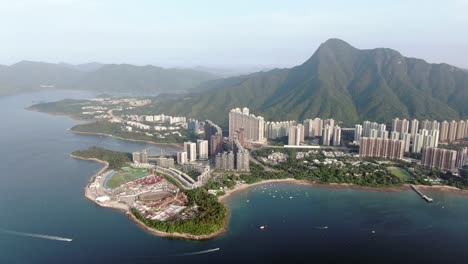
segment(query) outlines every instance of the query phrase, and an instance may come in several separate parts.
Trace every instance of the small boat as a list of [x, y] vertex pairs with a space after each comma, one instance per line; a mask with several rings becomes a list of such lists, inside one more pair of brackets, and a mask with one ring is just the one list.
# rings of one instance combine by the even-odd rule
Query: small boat
[[260, 226], [260, 230], [264, 230], [266, 227], [267, 226]]

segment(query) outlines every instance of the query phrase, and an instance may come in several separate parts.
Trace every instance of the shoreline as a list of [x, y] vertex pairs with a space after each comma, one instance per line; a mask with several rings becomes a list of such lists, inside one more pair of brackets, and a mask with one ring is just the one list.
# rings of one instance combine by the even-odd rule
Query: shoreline
[[133, 142], [137, 142], [150, 144], [164, 146], [172, 148], [175, 148], [179, 149], [183, 147], [183, 143], [161, 143], [143, 140], [134, 139], [130, 139], [116, 136], [110, 134], [95, 132], [89, 132], [75, 131], [70, 128], [65, 131], [78, 134], [90, 135], [94, 135], [110, 137], [116, 139]]
[[[79, 134], [92, 135], [105, 136], [121, 140], [133, 142], [138, 142], [156, 145], [165, 146], [173, 148], [177, 148], [179, 149], [183, 147], [183, 143], [165, 143], [161, 142], [161, 143], [150, 141], [145, 140], [131, 139], [115, 136], [111, 134], [102, 133], [96, 132], [88, 132], [76, 131], [69, 128], [70, 129], [66, 129], [66, 131]], [[49, 112], [41, 111], [37, 109], [31, 107], [27, 107], [24, 109], [31, 111], [53, 115], [58, 116], [65, 116], [78, 121], [88, 122], [88, 123], [98, 121], [95, 119], [88, 119], [80, 118], [80, 117], [69, 114], [57, 112]]]
[[[107, 162], [94, 158], [85, 158], [69, 154], [70, 157], [82, 160], [94, 161], [104, 165], [99, 171], [92, 176], [84, 189], [84, 196], [98, 206], [105, 208], [111, 208], [120, 211], [140, 228], [149, 233], [156, 236], [161, 237], [192, 240], [199, 241], [211, 239], [227, 233], [230, 217], [230, 212], [228, 203], [228, 199], [237, 193], [260, 185], [279, 183], [286, 183], [300, 185], [305, 185], [318, 188], [341, 189], [352, 189], [368, 191], [393, 192], [397, 192], [411, 190], [410, 185], [406, 184], [400, 186], [378, 187], [373, 187], [363, 186], [346, 183], [330, 183], [326, 184], [322, 183], [311, 182], [304, 180], [299, 180], [292, 178], [266, 180], [250, 184], [243, 183], [230, 190], [227, 190], [226, 193], [218, 197], [218, 201], [226, 207], [226, 218], [223, 227], [217, 231], [207, 235], [195, 235], [175, 232], [173, 233], [164, 232], [147, 226], [139, 220], [130, 212], [130, 208], [126, 205], [114, 204], [116, 205], [106, 205], [96, 202], [88, 192], [88, 187], [95, 179], [99, 175], [103, 173], [107, 170], [109, 165]], [[441, 186], [437, 186], [415, 185], [417, 187], [424, 190], [432, 190], [463, 195], [468, 195], [468, 190], [463, 190], [455, 187], [443, 185]]]
[[[245, 183], [237, 186], [230, 190], [226, 191], [226, 193], [218, 197], [218, 201], [219, 201], [226, 205], [224, 202], [231, 196], [236, 193], [257, 186], [266, 184], [277, 183], [286, 183], [298, 185], [305, 185], [313, 187], [321, 188], [336, 189], [350, 189], [367, 191], [388, 192], [397, 192], [411, 190], [410, 184], [405, 184], [398, 186], [377, 187], [365, 186], [357, 185], [349, 183], [322, 183], [312, 182], [304, 180], [300, 180], [292, 178], [286, 178], [282, 179], [274, 179], [266, 180], [250, 184]], [[468, 190], [460, 189], [454, 186], [442, 185], [429, 186], [427, 185], [413, 185], [420, 189], [431, 191], [437, 191], [468, 196]]]
[[206, 235], [196, 235], [181, 233], [170, 233], [151, 228], [147, 226], [139, 220], [130, 212], [130, 208], [127, 206], [122, 204], [122, 206], [112, 205], [107, 205], [96, 202], [94, 198], [90, 194], [88, 190], [89, 185], [94, 181], [97, 176], [103, 173], [107, 170], [109, 166], [108, 162], [94, 158], [86, 158], [78, 156], [71, 154], [69, 154], [70, 157], [81, 160], [92, 161], [99, 163], [104, 165], [98, 172], [91, 176], [89, 180], [84, 189], [84, 197], [92, 202], [96, 205], [105, 208], [109, 208], [114, 209], [120, 211], [133, 222], [139, 227], [145, 231], [153, 235], [161, 237], [176, 238], [192, 240], [200, 241], [201, 240], [207, 240], [218, 236], [223, 234], [227, 232], [227, 227], [229, 220], [229, 210], [227, 208], [226, 220], [222, 228], [210, 234]]
[[88, 121], [86, 122], [98, 121], [95, 119], [88, 119], [82, 118], [78, 116], [70, 114], [68, 114], [60, 112], [50, 112], [42, 111], [31, 106], [25, 108], [26, 110], [35, 112], [47, 114], [57, 116], [65, 116], [77, 121]]

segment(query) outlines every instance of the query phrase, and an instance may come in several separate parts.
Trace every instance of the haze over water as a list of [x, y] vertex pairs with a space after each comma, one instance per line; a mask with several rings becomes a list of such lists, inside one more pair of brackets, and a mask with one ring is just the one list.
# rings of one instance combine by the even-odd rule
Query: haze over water
[[[343, 189], [332, 189], [286, 184], [262, 185], [238, 193], [228, 199], [231, 214], [228, 233], [213, 240], [198, 242], [161, 238], [150, 235], [139, 228], [118, 211], [98, 207], [83, 197], [83, 189], [90, 177], [101, 168], [101, 164], [73, 159], [68, 156], [70, 152], [96, 145], [106, 148], [130, 152], [152, 146], [147, 144], [130, 142], [99, 136], [73, 134], [65, 130], [80, 122], [61, 116], [55, 116], [23, 110], [35, 101], [54, 101], [64, 98], [91, 98], [93, 94], [82, 92], [62, 92], [54, 91], [0, 98], [0, 111], [4, 114], [0, 126], [0, 229], [10, 231], [71, 238], [72, 242], [57, 241], [16, 235], [12, 233], [0, 232], [0, 263], [163, 263], [175, 262], [204, 263], [210, 262], [227, 263], [279, 262], [284, 263], [403, 263], [431, 263], [435, 262], [462, 263], [468, 258], [468, 253], [464, 248], [468, 241], [468, 197], [438, 192], [427, 192], [436, 201], [432, 204], [425, 203], [412, 191], [391, 193]], [[258, 229], [262, 224], [266, 226], [265, 230]]]

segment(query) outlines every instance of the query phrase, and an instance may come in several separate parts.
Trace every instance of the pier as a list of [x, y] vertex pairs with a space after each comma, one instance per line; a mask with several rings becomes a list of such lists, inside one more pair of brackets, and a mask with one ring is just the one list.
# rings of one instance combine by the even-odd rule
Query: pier
[[417, 189], [416, 186], [412, 185], [410, 185], [411, 188], [427, 202], [429, 202], [429, 203], [433, 202], [433, 199], [427, 196]]

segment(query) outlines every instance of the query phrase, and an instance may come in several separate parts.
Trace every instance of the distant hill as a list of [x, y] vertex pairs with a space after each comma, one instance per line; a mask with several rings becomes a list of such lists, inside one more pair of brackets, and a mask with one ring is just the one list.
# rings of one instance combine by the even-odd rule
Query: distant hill
[[227, 126], [227, 113], [232, 107], [248, 106], [253, 113], [261, 114], [270, 120], [300, 120], [313, 117], [332, 117], [350, 124], [366, 119], [386, 122], [395, 117], [412, 117], [434, 119], [452, 119], [468, 117], [468, 71], [445, 64], [430, 64], [422, 60], [405, 57], [395, 50], [380, 48], [368, 50], [360, 50], [339, 39], [330, 39], [321, 45], [311, 58], [302, 64], [290, 69], [279, 69], [207, 82], [200, 87], [203, 93], [195, 93], [179, 98], [160, 96], [150, 110], [162, 113], [184, 114], [201, 118], [211, 118], [222, 125]]
[[74, 88], [85, 89], [98, 90], [106, 92], [131, 92], [139, 94], [149, 94], [157, 92], [169, 92], [186, 91], [195, 88], [205, 81], [217, 78], [216, 76], [205, 72], [186, 69], [169, 69], [153, 66], [137, 66], [126, 64], [109, 64], [101, 67], [95, 71], [88, 73], [75, 84]]
[[89, 63], [79, 64], [75, 65], [66, 63], [61, 63], [58, 65], [62, 66], [77, 70], [85, 72], [90, 72], [95, 71], [104, 66], [104, 64], [99, 63], [95, 62], [91, 62]]
[[169, 69], [153, 66], [136, 66], [125, 64], [105, 64], [93, 63], [74, 65], [63, 63], [57, 64], [27, 61], [23, 61], [9, 66], [0, 66], [0, 95], [14, 94], [20, 92], [34, 91], [53, 88], [58, 89], [72, 89], [91, 90], [111, 93], [116, 92], [131, 93], [139, 95], [152, 95], [163, 92], [174, 92], [187, 91], [195, 88], [205, 81], [216, 79], [218, 77], [213, 74], [201, 71], [180, 69]]

